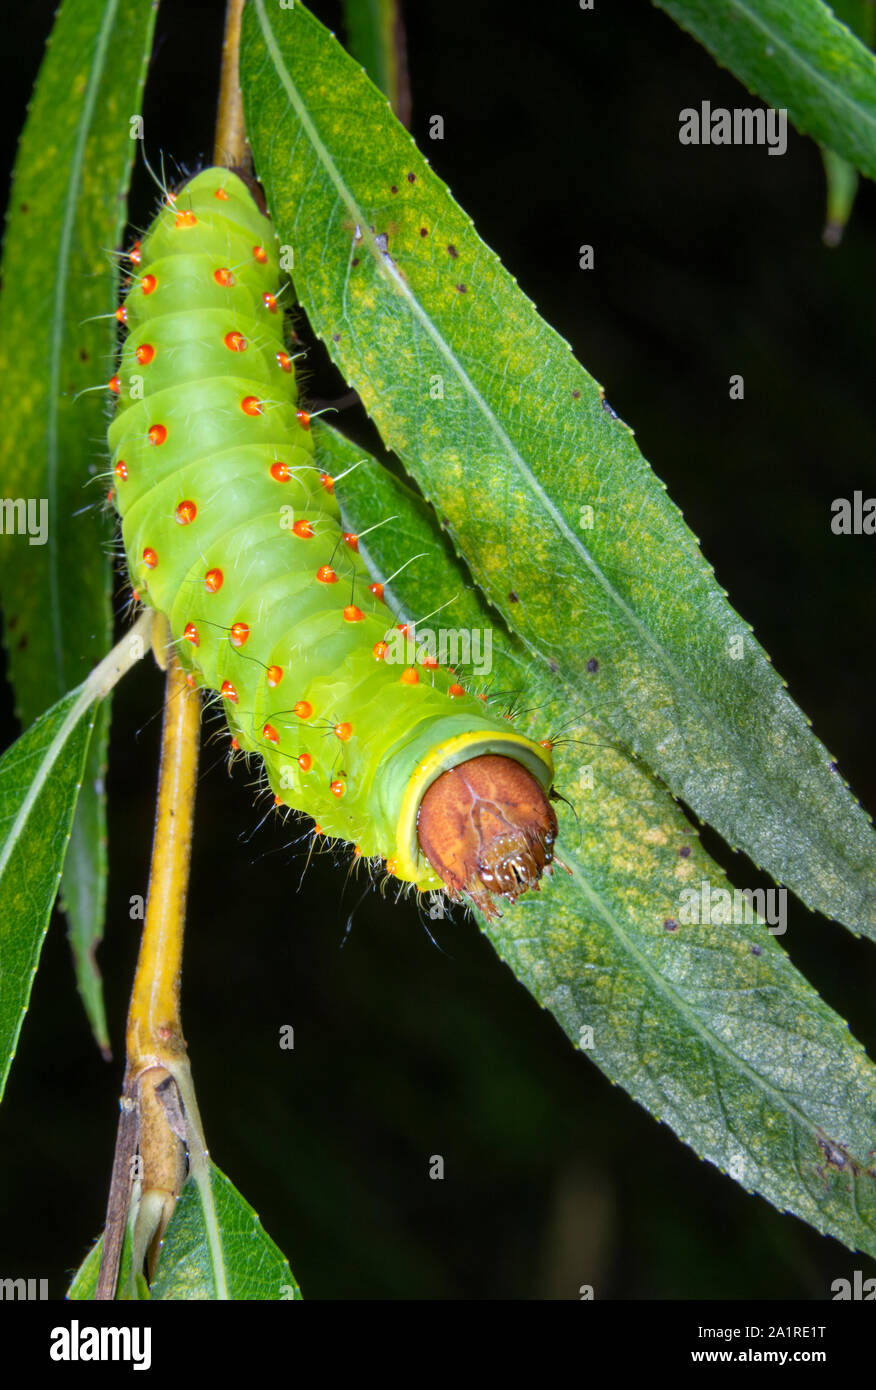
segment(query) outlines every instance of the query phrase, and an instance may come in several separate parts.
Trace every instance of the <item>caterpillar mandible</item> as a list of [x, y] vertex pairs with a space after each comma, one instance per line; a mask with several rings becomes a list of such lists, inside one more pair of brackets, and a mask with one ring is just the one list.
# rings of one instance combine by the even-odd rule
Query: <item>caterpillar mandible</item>
[[129, 573], [136, 595], [166, 617], [189, 680], [221, 694], [231, 734], [242, 751], [261, 754], [275, 801], [312, 817], [320, 834], [349, 842], [359, 854], [403, 882], [467, 897], [492, 917], [497, 895], [512, 901], [551, 867], [557, 824], [549, 799], [553, 769], [550, 748], [516, 733], [434, 662], [401, 666], [387, 662], [393, 620], [351, 534], [344, 533], [333, 481], [317, 467], [308, 415], [298, 407], [293, 363], [284, 342], [277, 238], [243, 182], [228, 170], [208, 167], [167, 198], [132, 258], [135, 269], [118, 317], [128, 330], [112, 389], [119, 399], [107, 436]]

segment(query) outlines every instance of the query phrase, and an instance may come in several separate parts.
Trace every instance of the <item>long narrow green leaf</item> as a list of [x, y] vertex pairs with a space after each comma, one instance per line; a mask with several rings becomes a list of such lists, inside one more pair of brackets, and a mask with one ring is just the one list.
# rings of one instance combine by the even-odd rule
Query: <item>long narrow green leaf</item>
[[876, 61], [872, 52], [841, 23], [822, 0], [692, 0], [652, 0], [707, 48], [717, 61], [777, 110], [785, 107], [794, 126], [842, 156], [870, 178], [876, 178]]
[[695, 923], [684, 921], [683, 892], [720, 894], [729, 885], [666, 790], [606, 742], [603, 732], [582, 722], [573, 695], [550, 682], [477, 596], [426, 506], [385, 470], [320, 422], [314, 431], [320, 463], [332, 475], [352, 470], [335, 486], [347, 526], [359, 532], [394, 517], [367, 535], [367, 553], [378, 574], [390, 575], [415, 554], [386, 592], [408, 619], [441, 607], [442, 626], [492, 630], [493, 665], [488, 684], [528, 716], [531, 737], [558, 734], [556, 785], [575, 810], [559, 805], [558, 856], [572, 874], [556, 869], [552, 880], [482, 927], [512, 971], [602, 1071], [706, 1158], [745, 1187], [853, 1247], [876, 1253], [876, 1070], [841, 1020], [800, 976], [777, 939], [761, 922]]
[[[78, 392], [106, 381], [112, 372], [118, 274], [111, 254], [125, 224], [125, 195], [138, 143], [132, 139], [158, 5], [148, 0], [65, 0], [58, 14], [33, 95], [16, 162], [4, 246], [0, 303], [0, 375], [17, 408], [6, 412], [0, 435], [0, 474], [7, 499], [46, 500], [46, 531], [38, 545], [21, 533], [0, 535], [0, 590], [17, 712], [24, 725], [80, 681], [104, 654], [111, 641], [109, 538], [112, 528], [99, 513], [103, 491], [96, 483], [106, 418], [100, 392], [75, 399]], [[109, 721], [108, 706], [96, 724], [62, 885], [62, 897], [68, 917], [78, 985], [99, 1046], [109, 1050], [101, 983], [94, 953], [103, 933], [106, 887], [106, 820], [103, 788]]]
[[67, 848], [93, 722], [93, 705], [76, 689], [41, 716], [0, 759], [0, 1095], [1, 1099], [28, 1004]]
[[[302, 1296], [285, 1257], [264, 1230], [256, 1213], [222, 1172], [211, 1163], [210, 1174], [224, 1264], [223, 1278], [231, 1300], [298, 1301]], [[152, 1300], [213, 1300], [216, 1296], [217, 1275], [211, 1255], [203, 1208], [196, 1183], [189, 1178], [183, 1189], [163, 1242], [160, 1262], [149, 1295]], [[67, 1295], [70, 1300], [92, 1300], [95, 1295], [103, 1237], [95, 1243], [74, 1277]], [[119, 1280], [120, 1298], [128, 1297], [130, 1262], [130, 1241], [126, 1243]], [[138, 1290], [141, 1296], [146, 1296], [142, 1283]]]
[[[827, 195], [826, 202], [826, 215], [823, 239], [827, 246], [838, 246], [850, 217], [858, 186], [858, 174], [853, 164], [822, 145]], [[835, 16], [871, 50], [876, 34], [876, 3], [872, 0], [833, 0], [832, 7]]]
[[601, 389], [535, 311], [386, 108], [385, 100], [324, 28], [300, 4], [288, 12], [254, 0], [245, 12], [241, 72], [250, 142], [280, 237], [295, 248], [295, 287], [312, 323], [384, 435], [431, 500], [485, 594], [568, 691], [579, 716], [590, 709], [704, 819], [812, 906], [876, 938], [876, 842], [870, 825], [743, 620], [731, 609], [682, 518], [638, 451], [631, 430], [605, 408]]

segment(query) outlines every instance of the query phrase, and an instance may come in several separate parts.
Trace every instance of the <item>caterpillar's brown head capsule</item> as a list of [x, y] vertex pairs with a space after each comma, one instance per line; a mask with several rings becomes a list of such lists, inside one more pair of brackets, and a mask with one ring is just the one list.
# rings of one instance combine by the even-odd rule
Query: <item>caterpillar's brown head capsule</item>
[[546, 794], [534, 776], [511, 757], [485, 753], [446, 771], [427, 789], [419, 809], [417, 825], [419, 844], [434, 871], [442, 878], [454, 898], [464, 892], [487, 917], [499, 915], [495, 899], [502, 896], [511, 902], [528, 889], [537, 888], [543, 870], [551, 865], [558, 824]]

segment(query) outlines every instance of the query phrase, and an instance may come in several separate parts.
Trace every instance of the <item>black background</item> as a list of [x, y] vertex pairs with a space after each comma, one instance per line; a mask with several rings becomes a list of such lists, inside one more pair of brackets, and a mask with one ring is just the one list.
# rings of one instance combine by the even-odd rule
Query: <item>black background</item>
[[[874, 538], [832, 535], [830, 501], [872, 487], [872, 368], [876, 330], [876, 192], [865, 183], [842, 248], [822, 246], [823, 180], [817, 147], [791, 131], [783, 159], [756, 148], [684, 148], [678, 142], [678, 111], [689, 105], [751, 105], [747, 93], [698, 46], [644, 0], [601, 0], [591, 15], [571, 0], [520, 10], [492, 0], [407, 5], [414, 136], [485, 238], [599, 381], [686, 517], [725, 586], [865, 805], [876, 806], [876, 756], [872, 712]], [[204, 748], [183, 997], [187, 1038], [210, 1148], [289, 1258], [307, 1298], [576, 1298], [579, 1284], [594, 1284], [598, 1298], [828, 1298], [831, 1280], [874, 1264], [749, 1196], [678, 1143], [574, 1050], [463, 916], [425, 928], [415, 908], [367, 898], [327, 856], [302, 873], [304, 853], [256, 813], [243, 771], [228, 779], [218, 743]], [[55, 1297], [101, 1228], [121, 1077], [124, 1018], [139, 936], [128, 899], [146, 888], [162, 691], [161, 676], [148, 659], [116, 692], [109, 781], [111, 878], [108, 935], [101, 953], [116, 1062], [100, 1061], [76, 997], [62, 919], [53, 920], [1, 1116], [0, 1276], [48, 1276]], [[222, 6], [164, 0], [144, 108], [147, 151], [192, 169], [210, 160]], [[785, 944], [798, 965], [876, 1055], [875, 948], [794, 904]], [[54, 7], [34, 3], [5, 20], [3, 152], [9, 167]], [[340, 396], [344, 385], [316, 346], [304, 385], [314, 398]], [[134, 179], [133, 221], [149, 222], [155, 191], [141, 168]], [[705, 843], [743, 884], [759, 881], [710, 834]], [[578, 270], [578, 246], [595, 245], [596, 270]], [[728, 400], [730, 374], [744, 374], [745, 401]], [[428, 1180], [428, 1158], [444, 1155], [446, 1180]], [[428, 140], [430, 115], [444, 115], [444, 142]], [[313, 9], [339, 31], [339, 6], [323, 3]], [[295, 1026], [295, 1051], [279, 1050], [280, 1025]], [[7, 690], [3, 690], [6, 742], [16, 735]]]

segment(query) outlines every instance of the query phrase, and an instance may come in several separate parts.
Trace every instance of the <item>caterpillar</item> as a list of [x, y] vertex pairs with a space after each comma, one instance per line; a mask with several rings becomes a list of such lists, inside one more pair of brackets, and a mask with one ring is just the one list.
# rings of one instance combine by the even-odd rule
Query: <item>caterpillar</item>
[[130, 285], [116, 316], [128, 331], [110, 387], [118, 401], [108, 432], [115, 502], [134, 595], [165, 616], [189, 682], [219, 693], [235, 747], [261, 755], [275, 802], [314, 818], [317, 833], [350, 843], [358, 854], [403, 883], [467, 898], [492, 917], [498, 896], [513, 901], [551, 867], [557, 823], [548, 798], [554, 773], [550, 748], [515, 732], [434, 660], [395, 665], [389, 658], [398, 628], [352, 534], [344, 531], [333, 479], [320, 470], [284, 336], [277, 237], [243, 181], [227, 169], [207, 168], [165, 199], [147, 234], [132, 249]]

